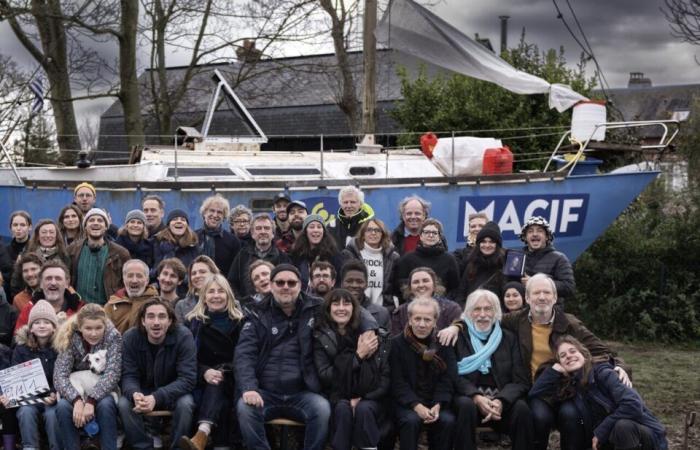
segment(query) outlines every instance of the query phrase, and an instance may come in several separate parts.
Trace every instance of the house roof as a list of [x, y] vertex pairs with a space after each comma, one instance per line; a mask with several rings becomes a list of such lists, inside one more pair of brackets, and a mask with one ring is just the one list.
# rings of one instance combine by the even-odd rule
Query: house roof
[[613, 102], [613, 106], [620, 110], [623, 115], [624, 120], [640, 120], [671, 119], [674, 114], [681, 111], [690, 111], [694, 97], [700, 97], [700, 84], [687, 84], [685, 85], [675, 85], [622, 88], [611, 89], [607, 91], [608, 95]]

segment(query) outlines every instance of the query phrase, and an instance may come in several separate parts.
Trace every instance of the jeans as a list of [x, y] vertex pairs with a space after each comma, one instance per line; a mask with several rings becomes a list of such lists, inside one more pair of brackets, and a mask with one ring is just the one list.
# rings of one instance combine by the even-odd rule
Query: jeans
[[[98, 434], [101, 450], [116, 450], [117, 430], [117, 409], [112, 396], [108, 394], [98, 402], [95, 407], [95, 418], [99, 426], [100, 430]], [[63, 449], [76, 449], [80, 448], [80, 442], [79, 433], [73, 422], [73, 405], [64, 399], [61, 399], [56, 406], [56, 411], [57, 421], [59, 428], [57, 433]]]
[[546, 450], [551, 429], [555, 427], [559, 429], [561, 438], [561, 450], [577, 450], [581, 448], [586, 448], [585, 445], [590, 445], [590, 439], [586, 441], [582, 417], [573, 401], [566, 401], [560, 404], [558, 408], [554, 408], [544, 401], [538, 398], [530, 398], [529, 403], [533, 418], [535, 434], [534, 445], [535, 450]]
[[[118, 408], [122, 420], [127, 441], [132, 448], [136, 450], [147, 450], [152, 449], [153, 441], [152, 437], [147, 433], [143, 414], [137, 413], [133, 411], [134, 405], [131, 400], [123, 396], [119, 400]], [[177, 448], [177, 443], [180, 437], [187, 436], [191, 433], [192, 424], [195, 406], [192, 395], [186, 394], [179, 398], [172, 413], [171, 449]]]
[[237, 413], [242, 436], [245, 445], [248, 450], [269, 450], [270, 448], [265, 432], [265, 422], [277, 418], [285, 418], [305, 423], [304, 450], [324, 450], [327, 434], [330, 415], [330, 406], [327, 400], [320, 395], [306, 391], [290, 395], [278, 394], [263, 390], [258, 390], [265, 405], [261, 408], [248, 405], [240, 398], [237, 404]]
[[[395, 412], [399, 436], [401, 450], [416, 450], [418, 447], [418, 441], [421, 429], [424, 425], [423, 421], [414, 410], [395, 405]], [[452, 437], [455, 426], [455, 416], [447, 409], [441, 409], [438, 420], [430, 424], [425, 425], [428, 430], [429, 448], [432, 450], [447, 450], [452, 448]]]
[[[238, 436], [237, 430], [230, 430], [232, 416], [231, 411], [232, 395], [227, 387], [223, 382], [218, 385], [207, 384], [197, 389], [194, 396], [197, 407], [197, 423], [206, 422], [212, 424], [213, 429], [211, 435], [212, 442], [215, 444], [222, 444], [227, 443], [231, 434]], [[237, 429], [237, 423], [233, 426]]]
[[44, 427], [48, 440], [49, 450], [58, 450], [61, 448], [58, 435], [58, 428], [56, 412], [56, 405], [27, 405], [19, 407], [16, 414], [21, 435], [23, 449], [39, 449], [40, 445], [40, 417], [43, 417]]

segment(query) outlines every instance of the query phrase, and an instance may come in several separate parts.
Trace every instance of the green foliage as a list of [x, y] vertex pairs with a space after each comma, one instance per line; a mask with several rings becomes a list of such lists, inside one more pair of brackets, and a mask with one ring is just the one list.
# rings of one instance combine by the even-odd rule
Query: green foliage
[[613, 339], [634, 339], [669, 342], [694, 340], [700, 337], [700, 236], [700, 194], [667, 194], [658, 182], [645, 192], [575, 263], [578, 296], [571, 303], [571, 308], [597, 333]]
[[56, 165], [59, 161], [60, 155], [55, 137], [56, 133], [50, 122], [42, 114], [31, 118], [26, 124], [21, 139], [16, 142], [14, 148], [14, 152], [21, 157], [25, 165]]
[[[404, 100], [398, 103], [392, 114], [405, 131], [417, 133], [400, 136], [399, 145], [414, 145], [418, 143], [419, 135], [427, 131], [459, 131], [471, 130], [468, 135], [494, 136], [502, 139], [516, 154], [522, 154], [520, 168], [536, 167], [541, 168], [541, 162], [523, 161], [532, 158], [524, 153], [551, 152], [556, 145], [562, 131], [570, 126], [570, 113], [561, 114], [548, 107], [548, 95], [522, 95], [513, 93], [494, 84], [461, 75], [428, 77], [423, 67], [415, 79], [411, 79], [405, 69], [399, 69]], [[523, 34], [518, 46], [507, 51], [502, 57], [516, 68], [545, 79], [550, 82], [567, 84], [582, 95], [589, 96], [596, 82], [585, 77], [585, 65], [582, 61], [575, 70], [567, 67], [563, 49], [540, 52], [536, 45], [527, 43]], [[509, 128], [528, 128], [533, 127], [563, 127], [559, 130], [541, 130], [504, 132], [500, 131], [480, 132], [473, 130], [493, 130]], [[551, 134], [551, 136], [534, 136], [538, 134]]]

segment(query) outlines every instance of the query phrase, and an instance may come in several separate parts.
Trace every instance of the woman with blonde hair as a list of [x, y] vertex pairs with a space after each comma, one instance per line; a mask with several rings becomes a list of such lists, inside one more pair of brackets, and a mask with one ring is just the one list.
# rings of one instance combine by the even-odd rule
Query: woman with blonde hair
[[[122, 337], [107, 317], [102, 307], [97, 304], [87, 304], [65, 322], [59, 329], [54, 340], [54, 347], [58, 353], [54, 371], [54, 385], [61, 398], [56, 407], [56, 414], [59, 427], [58, 433], [62, 449], [80, 449], [79, 429], [94, 419], [99, 426], [99, 442], [102, 450], [116, 450], [117, 434], [117, 407], [110, 393], [116, 391], [121, 376], [122, 344]], [[82, 399], [68, 378], [72, 372], [91, 369], [86, 355], [105, 349], [107, 356], [105, 370], [99, 375], [99, 379], [92, 390], [88, 390]]]
[[186, 325], [192, 333], [197, 351], [198, 369], [198, 390], [201, 395], [194, 395], [198, 400], [198, 426], [196, 434], [190, 438], [183, 436], [180, 440], [180, 447], [186, 449], [204, 450], [213, 427], [217, 427], [213, 437], [214, 446], [226, 445], [228, 428], [217, 426], [221, 423], [226, 424], [230, 422], [231, 401], [235, 393], [235, 387], [232, 367], [235, 348], [238, 340], [243, 320], [243, 314], [225, 277], [220, 274], [213, 274], [207, 278], [199, 293], [198, 303], [186, 317]]

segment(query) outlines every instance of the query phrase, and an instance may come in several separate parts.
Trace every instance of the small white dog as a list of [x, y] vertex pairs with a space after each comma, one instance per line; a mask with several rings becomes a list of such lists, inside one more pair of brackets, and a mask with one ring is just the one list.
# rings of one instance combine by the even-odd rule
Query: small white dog
[[[86, 399], [88, 391], [91, 391], [99, 380], [99, 375], [105, 371], [107, 362], [106, 359], [107, 351], [104, 349], [93, 353], [88, 353], [85, 357], [89, 362], [90, 369], [86, 370], [76, 371], [70, 374], [69, 379], [74, 388], [75, 388], [83, 399]], [[118, 403], [118, 392], [111, 392], [115, 402], [115, 404]]]

